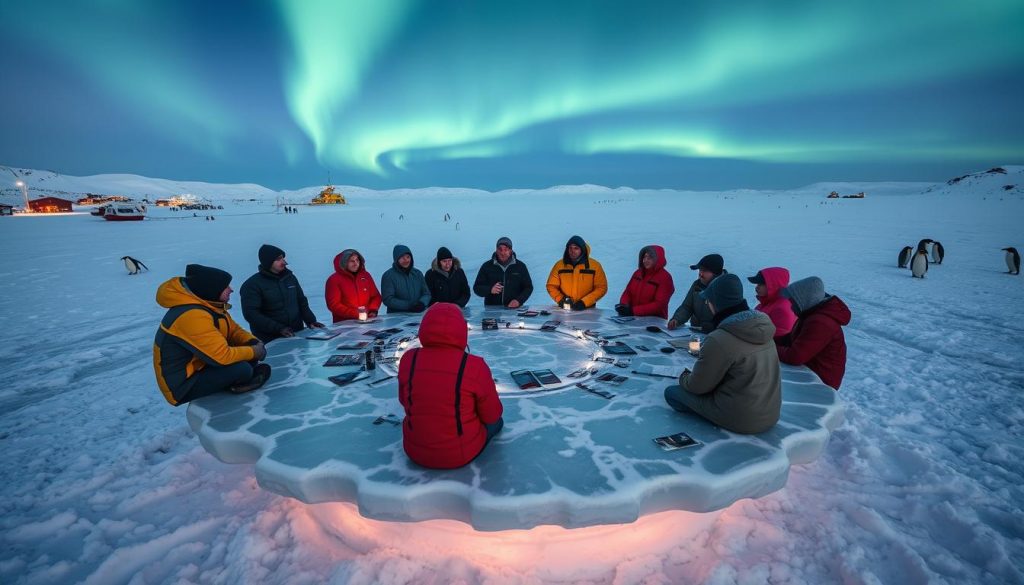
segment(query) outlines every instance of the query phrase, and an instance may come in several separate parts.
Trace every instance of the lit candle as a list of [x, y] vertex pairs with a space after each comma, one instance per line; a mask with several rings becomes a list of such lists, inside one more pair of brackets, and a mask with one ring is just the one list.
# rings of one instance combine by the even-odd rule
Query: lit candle
[[690, 353], [695, 354], [699, 353], [701, 345], [699, 338], [693, 337], [689, 342], [688, 349]]
[[358, 317], [359, 321], [366, 321], [368, 318], [368, 314], [365, 306], [362, 306], [358, 307]]
[[583, 330], [577, 329], [575, 332], [576, 337], [579, 339], [583, 339], [584, 335]]
[[523, 320], [519, 320], [518, 323], [518, 328], [520, 329], [524, 329], [525, 327], [525, 321]]
[[399, 343], [399, 348], [400, 350], [404, 350], [407, 347], [408, 343], [404, 341], [403, 341]]
[[567, 311], [571, 310], [571, 303], [567, 301], [563, 303], [562, 308]]

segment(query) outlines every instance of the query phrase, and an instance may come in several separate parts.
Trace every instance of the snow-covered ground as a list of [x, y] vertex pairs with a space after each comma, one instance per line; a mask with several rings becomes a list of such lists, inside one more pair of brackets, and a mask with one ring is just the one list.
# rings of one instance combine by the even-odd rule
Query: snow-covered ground
[[[1024, 248], [1021, 167], [1006, 167], [1007, 174], [982, 174], [952, 184], [824, 184], [796, 190], [711, 193], [558, 188], [546, 191], [408, 190], [385, 194], [345, 189], [351, 205], [279, 214], [267, 203], [279, 195], [254, 185], [228, 193], [215, 222], [159, 209], [146, 222], [110, 223], [85, 215], [0, 217], [0, 332], [0, 372], [0, 583], [308, 583], [533, 582], [583, 579], [589, 582], [846, 583], [1024, 582], [1024, 361], [1024, 278], [1006, 275], [1002, 247]], [[194, 261], [232, 271], [236, 288], [256, 267], [258, 245], [270, 242], [284, 249], [319, 318], [328, 318], [322, 292], [335, 253], [348, 246], [362, 250], [376, 279], [389, 266], [394, 243], [409, 244], [423, 269], [441, 244], [462, 258], [471, 280], [500, 235], [509, 235], [539, 285], [572, 233], [586, 237], [608, 274], [612, 291], [600, 306], [614, 305], [645, 243], [663, 244], [678, 288], [674, 307], [694, 274], [686, 267], [710, 251], [724, 254], [728, 270], [746, 276], [765, 266], [786, 265], [796, 278], [816, 274], [853, 309], [854, 320], [846, 330], [850, 361], [841, 394], [847, 405], [846, 420], [819, 461], [793, 468], [786, 488], [762, 499], [738, 501], [694, 538], [674, 540], [671, 522], [604, 527], [597, 533], [604, 547], [581, 547], [574, 558], [561, 557], [558, 569], [496, 553], [511, 542], [571, 542], [577, 534], [552, 527], [500, 535], [475, 535], [456, 525], [433, 528], [447, 535], [428, 546], [410, 536], [419, 528], [366, 521], [345, 504], [308, 505], [260, 490], [249, 465], [225, 465], [205, 452], [187, 426], [184, 409], [165, 404], [153, 380], [150, 344], [163, 311], [153, 302], [156, 286]], [[898, 249], [927, 237], [943, 242], [947, 258], [921, 281], [895, 266]], [[117, 193], [122, 183], [50, 175], [60, 191]], [[216, 196], [227, 188], [189, 184], [161, 192]], [[120, 260], [126, 254], [143, 260], [152, 271], [129, 278]], [[833, 188], [844, 194], [865, 190], [865, 200], [823, 200]], [[149, 179], [134, 178], [141, 192], [157, 194]], [[244, 190], [262, 201], [232, 203]], [[17, 191], [4, 189], [3, 202], [18, 204]]]

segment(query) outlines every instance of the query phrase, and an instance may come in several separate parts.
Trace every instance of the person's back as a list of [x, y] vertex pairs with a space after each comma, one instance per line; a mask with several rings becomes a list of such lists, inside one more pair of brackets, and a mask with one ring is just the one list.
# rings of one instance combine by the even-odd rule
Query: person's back
[[402, 357], [399, 367], [399, 399], [406, 413], [403, 423], [403, 446], [410, 459], [424, 467], [446, 469], [461, 467], [477, 457], [491, 436], [500, 429], [502, 409], [490, 369], [482, 358], [467, 353], [467, 326], [461, 310], [452, 303], [437, 303], [426, 312], [420, 325], [419, 336], [422, 347], [411, 350]]
[[783, 363], [794, 365], [805, 365], [819, 376], [823, 382], [836, 390], [840, 388], [845, 372], [847, 353], [845, 338], [842, 328], [851, 322], [851, 311], [840, 298], [825, 293], [823, 282], [818, 277], [809, 277], [790, 284], [781, 294], [791, 301], [797, 320], [790, 334], [777, 340], [778, 356]]
[[[775, 328], [766, 315], [749, 309], [742, 297], [742, 285], [736, 275], [723, 275], [712, 282], [701, 296], [710, 301], [718, 324], [705, 340], [692, 372], [685, 370], [677, 385], [667, 388], [665, 396], [670, 405], [680, 411], [691, 410], [719, 426], [736, 433], [755, 434], [769, 430], [777, 423], [781, 412], [781, 371], [773, 340]], [[724, 307], [719, 311], [715, 300]]]
[[780, 267], [770, 267], [760, 270], [754, 277], [748, 277], [749, 281], [756, 285], [756, 295], [759, 302], [755, 309], [769, 316], [776, 329], [775, 337], [779, 338], [789, 333], [796, 321], [796, 316], [793, 312], [788, 299], [782, 297], [780, 293], [789, 283], [790, 274], [787, 269]]

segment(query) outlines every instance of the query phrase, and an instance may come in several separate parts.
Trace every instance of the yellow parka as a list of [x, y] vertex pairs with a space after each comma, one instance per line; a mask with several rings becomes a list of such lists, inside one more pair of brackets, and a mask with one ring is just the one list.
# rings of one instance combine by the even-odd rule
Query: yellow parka
[[153, 365], [157, 382], [164, 397], [171, 405], [177, 405], [194, 383], [193, 375], [208, 365], [225, 366], [239, 362], [255, 360], [255, 349], [251, 344], [257, 341], [254, 336], [236, 323], [228, 312], [230, 304], [203, 300], [190, 291], [181, 277], [173, 277], [159, 286], [156, 297], [157, 303], [168, 309], [161, 323], [153, 344]]
[[[567, 244], [563, 258], [555, 263], [550, 272], [546, 285], [547, 291], [557, 305], [565, 296], [572, 302], [582, 300], [587, 308], [593, 307], [608, 291], [606, 275], [600, 263], [590, 257], [590, 246], [578, 236], [574, 236]], [[578, 262], [574, 264], [568, 259], [568, 244], [575, 244], [581, 247], [584, 251]]]

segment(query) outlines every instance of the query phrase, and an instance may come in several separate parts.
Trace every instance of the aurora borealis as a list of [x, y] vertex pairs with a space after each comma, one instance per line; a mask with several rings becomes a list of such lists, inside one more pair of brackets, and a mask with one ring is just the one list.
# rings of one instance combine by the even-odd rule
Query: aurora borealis
[[492, 189], [578, 183], [681, 188], [790, 187], [821, 180], [939, 180], [998, 164], [1024, 164], [1024, 2], [1013, 0], [878, 2], [622, 2], [600, 1], [518, 2], [280, 0], [259, 2], [133, 1], [32, 2], [0, 0], [0, 70], [4, 71], [0, 164], [56, 169], [69, 174], [124, 172], [219, 182], [254, 181], [277, 189], [322, 183], [329, 170], [335, 182], [373, 187], [468, 186]]

